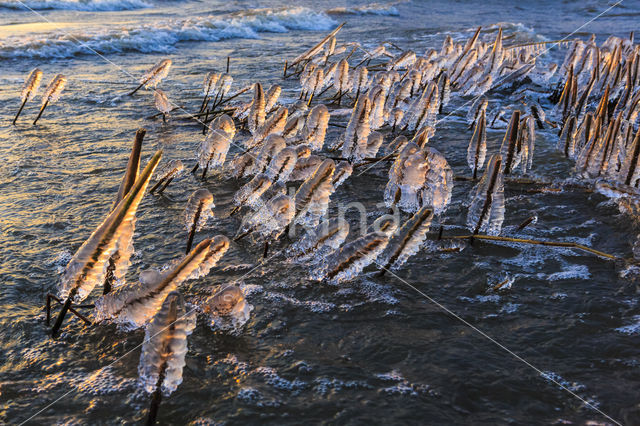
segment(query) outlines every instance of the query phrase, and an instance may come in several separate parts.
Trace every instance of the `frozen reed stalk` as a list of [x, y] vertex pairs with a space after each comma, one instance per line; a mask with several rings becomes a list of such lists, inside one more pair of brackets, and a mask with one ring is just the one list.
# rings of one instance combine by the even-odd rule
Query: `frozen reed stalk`
[[102, 223], [83, 244], [75, 254], [67, 266], [59, 286], [59, 297], [66, 301], [52, 329], [52, 336], [56, 338], [68, 310], [72, 302], [81, 302], [87, 297], [98, 283], [103, 283], [107, 269], [106, 265], [115, 250], [119, 249], [122, 241], [129, 241], [130, 237], [134, 233], [135, 214], [142, 199], [151, 177], [161, 158], [163, 151], [158, 151], [149, 162], [128, 193], [109, 214]]
[[142, 77], [140, 81], [140, 85], [128, 94], [131, 96], [144, 86], [148, 88], [149, 87], [155, 88], [168, 74], [172, 64], [172, 59], [164, 59], [155, 65], [145, 73]]
[[21, 94], [22, 103], [12, 123], [14, 126], [17, 120], [21, 113], [27, 101], [35, 96], [40, 85], [43, 74], [41, 70], [36, 67], [29, 75], [25, 81]]
[[210, 95], [214, 90], [218, 81], [220, 78], [220, 74], [215, 72], [210, 72], [205, 75], [203, 87], [203, 100], [199, 112], [203, 111], [208, 100]]
[[170, 292], [160, 308], [146, 328], [138, 369], [140, 382], [146, 391], [153, 394], [146, 424], [151, 425], [155, 424], [160, 403], [163, 395], [168, 396], [177, 389], [182, 380], [182, 371], [185, 364], [185, 357], [187, 350], [187, 336], [191, 334], [196, 325], [196, 317], [194, 308], [187, 312], [184, 301], [179, 292]]
[[166, 122], [166, 118], [169, 113], [172, 109], [171, 104], [166, 95], [163, 91], [159, 89], [154, 89], [154, 96], [155, 106], [158, 111], [162, 114], [163, 122]]
[[263, 258], [267, 256], [269, 244], [270, 241], [277, 240], [284, 230], [291, 222], [295, 215], [295, 209], [294, 200], [290, 197], [284, 194], [277, 194], [263, 205], [254, 213], [245, 216], [234, 240], [236, 241], [255, 231], [262, 236], [265, 242]]
[[230, 215], [235, 214], [238, 210], [244, 206], [254, 207], [260, 201], [260, 197], [270, 188], [273, 182], [271, 180], [266, 174], [260, 173], [255, 176], [252, 180], [248, 182], [234, 194], [233, 202], [235, 206]]
[[38, 115], [32, 124], [35, 125], [42, 115], [45, 109], [49, 103], [55, 103], [59, 98], [66, 84], [67, 80], [65, 76], [61, 74], [57, 74], [51, 81], [47, 87], [42, 97], [42, 104]]
[[308, 50], [294, 59], [289, 66], [285, 66], [285, 76], [288, 67], [292, 67], [309, 60], [322, 51], [326, 43], [338, 33], [345, 24], [347, 22], [343, 22], [324, 38], [318, 43]]
[[326, 280], [332, 284], [336, 284], [356, 278], [364, 268], [374, 262], [383, 251], [387, 245], [390, 237], [387, 233], [379, 231], [373, 231], [345, 245], [327, 256], [320, 267], [317, 267], [312, 273], [312, 278], [318, 280]]
[[433, 216], [432, 210], [427, 205], [419, 210], [408, 220], [401, 226], [397, 232], [392, 235], [385, 250], [381, 255], [381, 263], [384, 265], [379, 274], [380, 277], [388, 270], [392, 268], [396, 268], [405, 263], [407, 259], [417, 253], [426, 239], [426, 235], [429, 230]]
[[484, 174], [471, 193], [471, 201], [467, 218], [467, 226], [472, 230], [474, 235], [482, 231], [490, 235], [496, 235], [500, 232], [504, 218], [505, 209], [504, 188], [502, 166], [502, 156], [498, 154], [494, 154], [490, 160]]
[[255, 135], [259, 127], [264, 123], [266, 114], [265, 112], [266, 100], [264, 92], [261, 83], [255, 83], [254, 88], [254, 92], [253, 101], [250, 108], [247, 124], [250, 132]]
[[[216, 95], [212, 105], [209, 109], [213, 112], [220, 105], [232, 99], [232, 97], [225, 100], [224, 98], [230, 90], [233, 83], [233, 77], [227, 73], [222, 75], [218, 81], [216, 88]], [[237, 93], [233, 97], [242, 93], [248, 89], [244, 90], [244, 89]]]
[[[231, 144], [232, 137], [226, 131], [219, 129], [214, 129], [207, 134], [207, 135], [200, 145], [198, 151], [198, 163], [191, 172], [195, 172], [199, 166], [203, 169], [202, 178], [204, 180], [208, 171], [211, 167], [221, 167], [224, 163]], [[235, 133], [235, 128], [233, 130]]]
[[317, 151], [321, 150], [324, 144], [326, 134], [329, 122], [330, 115], [327, 107], [320, 103], [311, 110], [304, 124], [302, 131], [302, 138], [304, 142], [310, 146], [313, 151]]
[[366, 151], [367, 140], [371, 131], [370, 123], [371, 101], [366, 95], [361, 95], [356, 101], [352, 114], [344, 134], [344, 140], [342, 148], [342, 156], [352, 162], [358, 161], [363, 158]]
[[336, 190], [332, 184], [335, 165], [334, 161], [330, 159], [326, 159], [320, 164], [312, 175], [304, 181], [295, 194], [295, 200], [296, 214], [295, 223], [301, 224], [307, 226], [317, 226], [321, 218], [327, 212], [330, 196]]
[[213, 196], [207, 189], [199, 189], [194, 192], [188, 200], [185, 212], [185, 225], [188, 232], [188, 236], [186, 249], [186, 253], [190, 252], [195, 234], [195, 233], [203, 228], [209, 219], [214, 216], [213, 207], [215, 207], [214, 203]]
[[[127, 165], [126, 171], [118, 191], [112, 210], [114, 209], [127, 194], [133, 186], [138, 176], [142, 143], [147, 130], [139, 129], [136, 134], [130, 156]], [[111, 256], [108, 262], [107, 269], [103, 286], [103, 295], [110, 292], [114, 282], [124, 281], [124, 276], [115, 276], [116, 265], [123, 261], [128, 265], [129, 257], [133, 252], [132, 243], [133, 233], [131, 234], [129, 242], [124, 242], [120, 246]]]
[[351, 81], [350, 77], [349, 64], [347, 60], [343, 58], [338, 64], [333, 80], [333, 85], [336, 90], [336, 94], [337, 104], [339, 107], [343, 95], [348, 92], [351, 86]]
[[467, 152], [467, 162], [473, 173], [473, 179], [475, 180], [477, 176], [477, 172], [484, 164], [487, 149], [486, 140], [486, 122], [485, 111], [482, 110], [479, 118], [476, 122], [473, 135], [470, 141]]
[[184, 169], [183, 164], [181, 160], [171, 160], [163, 166], [158, 167], [157, 173], [158, 179], [154, 186], [150, 189], [149, 193], [153, 193], [158, 189], [158, 193], [162, 193], [173, 180], [181, 175]]
[[98, 299], [95, 305], [95, 316], [97, 321], [105, 321], [109, 320], [119, 325], [122, 329], [131, 330], [141, 327], [150, 320], [158, 310], [169, 293], [177, 289], [183, 282], [200, 278], [206, 276], [210, 271], [224, 255], [229, 247], [229, 239], [221, 234], [211, 239], [206, 239], [201, 242], [182, 258], [170, 262], [160, 270], [150, 269], [140, 272], [139, 281], [134, 283], [129, 283]]
[[520, 150], [518, 144], [518, 138], [520, 122], [520, 111], [516, 109], [513, 113], [503, 140], [501, 148], [501, 154], [505, 157], [504, 170], [504, 174], [507, 175], [518, 165], [521, 159], [520, 154]]
[[330, 251], [338, 249], [348, 236], [350, 227], [348, 222], [342, 218], [334, 218], [336, 219], [326, 220], [321, 223], [313, 230], [308, 230], [307, 233], [288, 250], [289, 255], [294, 261], [299, 262], [307, 261], [315, 263], [319, 262]]

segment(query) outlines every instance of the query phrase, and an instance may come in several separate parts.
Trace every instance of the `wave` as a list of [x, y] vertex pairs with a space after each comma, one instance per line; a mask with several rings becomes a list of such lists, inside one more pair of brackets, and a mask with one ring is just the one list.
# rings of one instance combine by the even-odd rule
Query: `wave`
[[325, 13], [333, 15], [347, 14], [358, 15], [364, 15], [368, 14], [372, 15], [393, 16], [399, 16], [399, 13], [395, 5], [407, 2], [405, 1], [396, 1], [389, 3], [373, 3], [368, 5], [353, 7], [338, 7], [326, 10]]
[[326, 31], [331, 29], [338, 23], [324, 13], [301, 7], [285, 9], [264, 9], [245, 11], [229, 15], [200, 17], [160, 21], [152, 24], [130, 27], [108, 27], [89, 29], [79, 29], [58, 30], [39, 37], [10, 36], [0, 40], [0, 58], [68, 58], [73, 56], [98, 53], [103, 54], [128, 52], [157, 53], [170, 53], [177, 43], [187, 41], [217, 41], [236, 38], [259, 38], [259, 33], [283, 33], [294, 30]]
[[153, 5], [142, 0], [38, 0], [32, 1], [28, 0], [22, 1], [0, 1], [0, 9], [22, 10], [59, 10], [82, 11], [120, 11], [141, 9], [153, 7]]

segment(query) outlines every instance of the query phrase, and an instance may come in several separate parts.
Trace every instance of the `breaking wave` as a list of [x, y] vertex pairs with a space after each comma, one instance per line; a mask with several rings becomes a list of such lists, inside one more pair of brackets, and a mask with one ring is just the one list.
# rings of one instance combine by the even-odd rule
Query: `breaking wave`
[[322, 31], [331, 29], [336, 25], [335, 21], [325, 14], [301, 7], [284, 9], [268, 9], [254, 10], [222, 16], [210, 16], [160, 21], [152, 24], [132, 27], [105, 28], [57, 30], [40, 37], [9, 36], [0, 41], [0, 58], [65, 58], [97, 52], [101, 54], [126, 52], [131, 51], [146, 53], [164, 53], [171, 52], [177, 43], [187, 41], [217, 41], [236, 38], [259, 38], [259, 33], [269, 32], [280, 33], [296, 30]]
[[326, 13], [333, 15], [347, 14], [356, 15], [366, 15], [399, 16], [399, 12], [395, 6], [404, 1], [396, 1], [398, 2], [384, 3], [373, 3], [368, 5], [349, 7], [338, 7], [327, 10]]
[[10, 1], [0, 1], [0, 9], [8, 9], [25, 11], [30, 10], [60, 10], [83, 11], [120, 11], [140, 9], [153, 7], [153, 5], [142, 0], [38, 0]]

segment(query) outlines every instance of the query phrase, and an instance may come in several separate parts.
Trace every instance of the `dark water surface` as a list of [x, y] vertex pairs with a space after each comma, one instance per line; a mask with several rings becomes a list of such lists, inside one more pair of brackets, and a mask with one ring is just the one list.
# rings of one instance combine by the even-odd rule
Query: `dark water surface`
[[[34, 424], [117, 424], [143, 421], [149, 398], [136, 384], [142, 329], [128, 334], [111, 325], [85, 328], [76, 319], [67, 322], [60, 340], [49, 339], [43, 320], [44, 295], [55, 290], [59, 274], [75, 251], [105, 216], [118, 189], [136, 128], [146, 127], [143, 163], [158, 149], [191, 167], [201, 135], [195, 123], [171, 118], [168, 124], [143, 118], [156, 112], [149, 91], [132, 98], [121, 96], [136, 85], [135, 77], [165, 56], [175, 64], [161, 87], [172, 100], [192, 111], [198, 107], [203, 74], [213, 69], [221, 70], [228, 55], [236, 89], [255, 81], [282, 84], [285, 103], [297, 99], [298, 82], [280, 80], [283, 61], [297, 56], [341, 21], [348, 22], [339, 36], [371, 48], [386, 40], [417, 52], [440, 46], [445, 36], [468, 37], [479, 24], [489, 29], [488, 39], [500, 25], [514, 41], [559, 39], [607, 9], [612, 3], [594, 1], [534, 2], [461, 1], [411, 2], [392, 5], [334, 1], [235, 1], [225, 2], [110, 0], [83, 2], [26, 0], [39, 16], [11, 0], [0, 2], [0, 410], [0, 423], [20, 423], [65, 395], [28, 422]], [[244, 275], [260, 256], [262, 247], [243, 241], [234, 245], [208, 277], [188, 283], [183, 292], [188, 298], [207, 294], [213, 285], [241, 280], [255, 308], [242, 336], [229, 336], [211, 331], [202, 319], [190, 339], [183, 384], [161, 405], [161, 424], [285, 424], [324, 423], [347, 424], [535, 424], [612, 422], [548, 379], [554, 379], [619, 422], [640, 424], [637, 408], [640, 385], [640, 311], [636, 284], [614, 263], [572, 250], [478, 244], [457, 254], [417, 254], [397, 274], [380, 278], [370, 269], [360, 279], [335, 287], [307, 280], [308, 272], [278, 256], [248, 276]], [[638, 227], [603, 196], [584, 192], [542, 193], [508, 190], [504, 235], [514, 235], [515, 227], [535, 211], [539, 223], [517, 235], [582, 243], [627, 258]], [[218, 211], [226, 210], [240, 184], [215, 172], [205, 184], [187, 173], [161, 196], [147, 195], [139, 209], [131, 281], [142, 269], [160, 266], [182, 254], [186, 237], [182, 217], [186, 199], [202, 185], [214, 194]], [[37, 65], [45, 72], [44, 85], [56, 72], [67, 74], [69, 81], [60, 101], [47, 110], [37, 127], [31, 126], [38, 105], [29, 102], [17, 127], [11, 126], [25, 75]], [[380, 165], [358, 177], [356, 172], [332, 197], [332, 203], [360, 201], [369, 208], [370, 222], [379, 215], [388, 166]], [[460, 111], [439, 123], [432, 144], [443, 153], [457, 174], [467, 174], [466, 147], [471, 134]], [[640, 3], [627, 1], [578, 31], [580, 37], [595, 32], [598, 41], [637, 29]], [[539, 132], [532, 175], [543, 179], [566, 178], [572, 166], [554, 150], [554, 132]], [[452, 230], [465, 224], [469, 183], [456, 182], [452, 204], [442, 220]], [[240, 219], [216, 220], [204, 234], [234, 235]], [[488, 296], [483, 289], [506, 274], [515, 279], [511, 291]], [[497, 151], [505, 130], [489, 130], [489, 152]], [[532, 365], [528, 365], [469, 327], [461, 319], [478, 328]], [[456, 319], [407, 284], [459, 315]], [[542, 59], [559, 59], [565, 52], [556, 50]], [[502, 99], [499, 93], [490, 99], [490, 110]], [[464, 101], [456, 98], [447, 109], [453, 110]], [[336, 127], [327, 138], [340, 137]]]

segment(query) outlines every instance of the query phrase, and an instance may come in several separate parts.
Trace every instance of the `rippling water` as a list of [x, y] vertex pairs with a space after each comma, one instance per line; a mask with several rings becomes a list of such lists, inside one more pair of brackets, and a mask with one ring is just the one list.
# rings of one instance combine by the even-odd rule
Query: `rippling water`
[[[132, 98], [121, 96], [136, 85], [135, 78], [164, 56], [175, 64], [162, 87], [171, 99], [191, 111], [198, 108], [202, 76], [212, 69], [222, 69], [229, 55], [236, 89], [254, 81], [282, 84], [285, 102], [297, 98], [297, 82], [280, 80], [284, 59], [297, 56], [341, 21], [348, 23], [339, 36], [371, 48], [386, 40], [418, 52], [440, 46], [445, 36], [468, 37], [479, 24], [492, 32], [501, 26], [510, 41], [554, 40], [571, 33], [611, 5], [595, 1], [537, 2], [528, 6], [492, 1], [372, 3], [300, 0], [294, 7], [279, 1], [240, 1], [218, 2], [130, 0], [8, 0], [0, 1], [0, 291], [0, 422], [18, 423], [41, 411], [32, 424], [114, 424], [144, 420], [149, 398], [136, 384], [142, 330], [126, 334], [113, 326], [85, 328], [76, 319], [67, 322], [60, 340], [50, 340], [43, 319], [44, 295], [53, 290], [67, 261], [106, 214], [117, 191], [136, 128], [145, 127], [144, 163], [157, 148], [165, 149], [165, 158], [192, 164], [201, 135], [196, 124], [174, 118], [167, 124], [144, 118], [156, 112], [148, 92]], [[640, 328], [637, 286], [617, 265], [577, 251], [479, 244], [458, 254], [416, 255], [398, 274], [430, 299], [390, 275], [378, 278], [368, 269], [361, 279], [336, 287], [307, 281], [307, 272], [277, 257], [246, 277], [262, 248], [243, 241], [234, 245], [209, 277], [191, 283], [183, 292], [190, 297], [207, 294], [212, 285], [241, 280], [255, 309], [242, 336], [213, 333], [202, 320], [190, 339], [183, 384], [161, 406], [160, 421], [167, 424], [250, 423], [294, 424], [322, 422], [356, 424], [368, 422], [517, 424], [606, 421], [604, 417], [549, 380], [556, 380], [618, 421], [637, 422]], [[579, 242], [624, 257], [630, 257], [637, 226], [602, 195], [578, 192], [542, 193], [508, 190], [505, 235], [535, 211], [539, 223], [521, 233], [530, 237]], [[158, 267], [180, 255], [186, 242], [182, 214], [188, 195], [204, 184], [189, 174], [172, 184], [163, 196], [146, 196], [139, 211], [131, 279], [146, 267]], [[38, 109], [34, 101], [28, 104], [17, 127], [11, 126], [24, 76], [37, 65], [45, 72], [44, 83], [58, 72], [70, 79], [60, 101], [49, 107], [36, 128], [30, 124]], [[379, 215], [387, 169], [382, 164], [360, 176], [353, 175], [331, 199], [335, 202], [361, 201], [369, 208], [371, 221]], [[471, 134], [461, 110], [439, 124], [432, 144], [445, 155], [457, 174], [466, 174], [466, 145]], [[625, 1], [602, 17], [578, 30], [577, 37], [595, 32], [600, 43], [611, 34], [623, 36], [636, 29], [640, 5]], [[532, 174], [543, 179], [566, 178], [572, 166], [554, 151], [555, 133], [539, 132]], [[470, 183], [456, 182], [452, 204], [442, 221], [449, 226], [463, 226]], [[239, 183], [214, 173], [204, 185], [214, 194], [219, 211], [228, 208]], [[232, 236], [240, 222], [235, 218], [216, 220], [207, 232]], [[507, 275], [514, 279], [512, 290], [487, 297], [485, 287]], [[464, 324], [461, 319], [475, 326], [543, 372], [538, 372]], [[489, 130], [489, 151], [498, 148], [505, 130]], [[500, 92], [491, 97], [491, 108], [502, 100]], [[553, 50], [547, 56], [557, 59], [565, 52]], [[455, 319], [433, 301], [460, 315]], [[341, 129], [332, 129], [328, 138], [338, 137]], [[449, 110], [464, 102], [456, 98]]]

